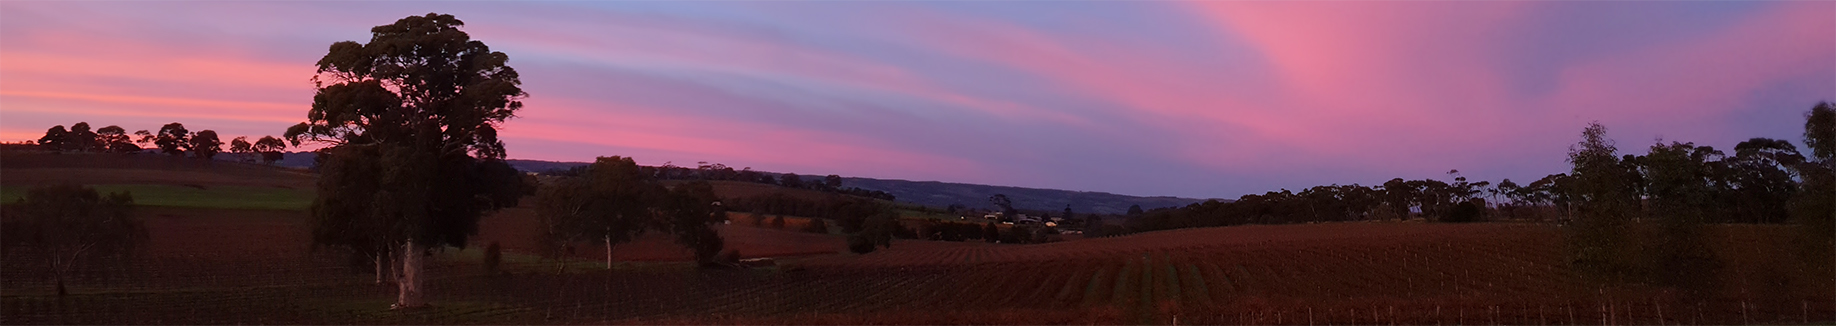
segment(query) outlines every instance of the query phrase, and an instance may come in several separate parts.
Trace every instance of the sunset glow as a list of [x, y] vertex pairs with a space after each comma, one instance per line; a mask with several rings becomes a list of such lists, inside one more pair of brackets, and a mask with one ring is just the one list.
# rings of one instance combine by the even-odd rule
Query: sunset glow
[[455, 14], [473, 37], [509, 55], [531, 97], [502, 131], [511, 158], [577, 162], [614, 155], [634, 157], [642, 164], [713, 162], [768, 171], [1212, 198], [1336, 183], [1374, 185], [1393, 178], [1442, 178], [1451, 168], [1477, 180], [1530, 180], [1569, 169], [1563, 155], [1589, 120], [1605, 124], [1622, 151], [1642, 151], [1656, 139], [1693, 142], [1726, 150], [1754, 136], [1801, 141], [1805, 110], [1836, 95], [1836, 2], [1120, 2], [86, 2], [0, 1], [0, 141], [35, 140], [54, 124], [120, 125], [131, 132], [174, 122], [227, 137], [277, 135], [305, 117], [313, 91], [314, 64], [334, 41], [368, 41], [370, 27], [429, 12]]

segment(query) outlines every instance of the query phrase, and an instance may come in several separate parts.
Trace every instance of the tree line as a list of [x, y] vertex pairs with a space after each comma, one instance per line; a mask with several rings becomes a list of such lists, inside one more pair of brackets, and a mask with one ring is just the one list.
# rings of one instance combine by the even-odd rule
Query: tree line
[[[1593, 174], [1581, 179], [1582, 170], [1553, 174], [1523, 185], [1507, 178], [1495, 183], [1487, 181], [1471, 182], [1455, 170], [1447, 172], [1451, 182], [1432, 179], [1408, 180], [1397, 178], [1372, 187], [1357, 184], [1316, 186], [1296, 192], [1286, 189], [1242, 196], [1234, 201], [1208, 201], [1177, 208], [1165, 208], [1130, 214], [1119, 234], [1180, 228], [1254, 224], [1283, 224], [1419, 218], [1439, 222], [1468, 222], [1482, 220], [1533, 220], [1569, 223], [1578, 218], [1581, 202], [1597, 202], [1594, 188], [1611, 188], [1626, 207], [1629, 219], [1653, 219], [1687, 213], [1706, 223], [1787, 223], [1791, 216], [1808, 214], [1791, 210], [1817, 202], [1829, 170], [1827, 159], [1805, 156], [1789, 141], [1756, 137], [1736, 144], [1732, 154], [1687, 142], [1656, 143], [1644, 155], [1626, 154], [1580, 145], [1576, 148], [1593, 148], [1590, 156], [1569, 159]], [[1825, 144], [1813, 137], [1815, 128], [1807, 123], [1805, 144]], [[1830, 105], [1822, 103], [1807, 118], [1819, 114]]]
[[86, 122], [77, 122], [67, 129], [62, 124], [51, 127], [36, 143], [41, 150], [56, 152], [84, 152], [139, 153], [145, 150], [142, 146], [151, 145], [162, 153], [175, 156], [187, 156], [210, 160], [223, 151], [223, 146], [228, 144], [230, 153], [238, 154], [248, 161], [258, 160], [270, 164], [281, 159], [281, 152], [289, 145], [280, 138], [265, 136], [253, 142], [249, 141], [247, 136], [239, 136], [225, 144], [214, 130], [189, 131], [183, 124], [176, 122], [165, 124], [155, 132], [140, 129], [130, 135], [124, 128], [114, 125], [94, 129]]
[[[844, 178], [833, 174], [825, 176], [818, 180], [806, 180], [801, 176], [794, 173], [777, 174], [774, 178], [773, 173], [756, 171], [748, 167], [737, 170], [721, 163], [698, 162], [696, 167], [692, 168], [679, 166], [667, 162], [660, 166], [640, 166], [642, 173], [658, 180], [738, 181], [772, 185], [796, 189], [802, 189], [892, 201], [897, 198], [888, 192], [843, 186]], [[581, 174], [586, 166], [578, 166], [573, 168], [544, 171], [542, 175], [573, 176]]]

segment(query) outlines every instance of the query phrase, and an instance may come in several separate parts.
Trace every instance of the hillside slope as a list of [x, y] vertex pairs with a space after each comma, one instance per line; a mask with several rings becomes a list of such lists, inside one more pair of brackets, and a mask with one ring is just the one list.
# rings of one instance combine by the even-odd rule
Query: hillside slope
[[[1205, 201], [1201, 199], [1174, 197], [1141, 197], [1099, 192], [1091, 192], [943, 182], [935, 181], [916, 181], [851, 177], [844, 177], [843, 186], [882, 191], [893, 194], [899, 202], [910, 203], [940, 208], [955, 204], [971, 208], [991, 209], [987, 199], [996, 194], [1003, 194], [1010, 198], [1018, 209], [1029, 210], [1060, 211], [1068, 205], [1077, 213], [1124, 214], [1130, 205], [1139, 205], [1144, 209], [1182, 206]], [[588, 164], [583, 162], [559, 162], [511, 159], [509, 163], [520, 170], [533, 172], [568, 168]], [[806, 176], [806, 180], [813, 180], [820, 176]], [[775, 177], [779, 174], [764, 172]]]

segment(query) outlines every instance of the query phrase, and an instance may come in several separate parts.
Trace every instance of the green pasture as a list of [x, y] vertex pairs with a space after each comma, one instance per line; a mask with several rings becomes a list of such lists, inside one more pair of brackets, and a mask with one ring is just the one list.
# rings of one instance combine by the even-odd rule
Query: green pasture
[[[136, 205], [145, 206], [228, 209], [304, 210], [309, 207], [314, 197], [312, 192], [307, 190], [266, 187], [236, 186], [220, 186], [198, 187], [175, 185], [143, 184], [107, 184], [103, 185], [88, 185], [104, 195], [117, 192], [126, 192], [130, 193]], [[13, 185], [0, 186], [0, 201], [11, 203], [22, 198], [27, 194], [29, 187]]]

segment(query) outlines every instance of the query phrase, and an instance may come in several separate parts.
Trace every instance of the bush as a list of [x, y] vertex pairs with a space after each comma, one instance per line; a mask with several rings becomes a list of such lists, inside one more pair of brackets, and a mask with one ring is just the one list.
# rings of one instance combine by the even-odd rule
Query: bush
[[817, 218], [811, 218], [808, 223], [802, 231], [812, 233], [825, 234], [829, 233], [827, 223], [825, 219]]
[[874, 242], [865, 235], [861, 234], [855, 234], [849, 236], [847, 240], [849, 250], [854, 253], [859, 254], [866, 254], [874, 251], [876, 246]]
[[1462, 202], [1454, 207], [1442, 220], [1443, 222], [1454, 223], [1464, 223], [1475, 222], [1479, 220], [1482, 210], [1475, 204], [1471, 202]]
[[500, 244], [495, 241], [489, 243], [484, 252], [483, 264], [485, 273], [488, 275], [495, 275], [499, 273], [499, 268], [502, 257]]
[[777, 229], [784, 229], [785, 223], [784, 217], [780, 215], [773, 218], [770, 222], [770, 227]]
[[719, 256], [717, 257], [716, 262], [723, 264], [732, 265], [738, 264], [738, 262], [744, 257], [735, 248], [724, 252]]

